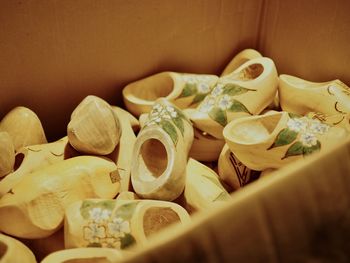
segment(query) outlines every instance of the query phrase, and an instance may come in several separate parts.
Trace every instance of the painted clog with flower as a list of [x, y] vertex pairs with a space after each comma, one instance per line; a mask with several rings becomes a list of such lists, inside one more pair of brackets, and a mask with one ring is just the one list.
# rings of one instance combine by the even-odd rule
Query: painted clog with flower
[[149, 200], [116, 200], [94, 199], [88, 199], [76, 202], [69, 206], [66, 210], [65, 222], [64, 226], [65, 234], [65, 248], [86, 247], [104, 247], [119, 249], [123, 250], [137, 244], [143, 244], [154, 234], [175, 223], [179, 223], [186, 224], [190, 222], [190, 218], [186, 210], [176, 203], [163, 201]]
[[90, 247], [88, 248], [77, 248], [61, 250], [50, 254], [43, 259], [40, 263], [84, 263], [82, 262], [89, 263], [108, 263], [117, 262], [123, 258], [123, 256], [121, 252], [117, 250], [110, 248], [100, 248]]
[[172, 72], [162, 72], [129, 84], [122, 91], [124, 103], [128, 111], [138, 117], [143, 113], [148, 113], [151, 109], [153, 105], [158, 98], [164, 98], [171, 102], [181, 109], [194, 107], [206, 97], [215, 85], [218, 79], [216, 75], [180, 73]]
[[345, 129], [337, 127], [333, 127], [316, 120], [301, 116], [284, 112], [271, 112], [268, 114], [257, 116], [251, 116], [234, 120], [226, 126], [223, 132], [226, 142], [231, 150], [244, 165], [251, 169], [259, 171], [269, 168], [277, 168], [302, 158], [315, 152], [327, 150], [348, 137], [348, 133]]
[[350, 113], [346, 114], [342, 113], [332, 114], [328, 114], [317, 112], [310, 112], [305, 115], [308, 117], [314, 119], [316, 119], [322, 122], [332, 126], [342, 127], [345, 128], [350, 134]]
[[223, 138], [222, 131], [226, 124], [232, 120], [237, 118], [261, 113], [274, 99], [277, 90], [278, 78], [276, 69], [274, 63], [271, 59], [264, 57], [252, 59], [242, 65], [236, 70], [230, 74], [219, 79], [211, 93], [200, 103], [196, 109], [188, 109], [187, 112], [195, 127], [210, 134], [215, 137], [221, 139]]
[[323, 114], [332, 115], [340, 114], [345, 115], [350, 114], [350, 88], [345, 84], [339, 80], [334, 80], [326, 82], [312, 82], [291, 75], [281, 74], [279, 78], [279, 89], [280, 103], [283, 110], [286, 111], [298, 114], [305, 115], [310, 112], [318, 112]]
[[14, 238], [0, 233], [0, 262], [3, 263], [13, 263], [17, 262], [26, 263], [35, 263], [37, 262], [33, 253], [30, 249], [21, 242]]
[[252, 170], [247, 167], [232, 153], [227, 144], [225, 144], [220, 154], [218, 161], [218, 172], [220, 179], [230, 187], [232, 191], [236, 190], [259, 178], [260, 172]]
[[261, 53], [254, 49], [244, 49], [233, 57], [233, 58], [225, 68], [222, 73], [221, 76], [229, 75], [230, 74], [240, 66], [249, 60], [260, 57], [262, 57]]
[[187, 164], [186, 169], [186, 183], [184, 193], [185, 200], [187, 205], [196, 210], [207, 210], [231, 200], [231, 197], [224, 187], [222, 185], [217, 174], [211, 169], [205, 165], [191, 158], [190, 158]]
[[156, 199], [170, 201], [174, 200], [180, 195], [184, 188], [185, 182], [185, 172], [188, 156], [193, 140], [193, 129], [192, 125], [185, 115], [180, 110], [165, 99], [158, 99], [148, 115], [148, 118], [138, 135], [134, 146], [133, 155], [134, 156], [131, 171], [131, 179], [133, 188], [138, 196], [145, 198]]

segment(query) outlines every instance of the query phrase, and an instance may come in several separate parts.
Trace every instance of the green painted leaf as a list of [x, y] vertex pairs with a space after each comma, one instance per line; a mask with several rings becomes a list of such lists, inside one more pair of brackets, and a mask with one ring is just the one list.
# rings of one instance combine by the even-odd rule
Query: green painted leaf
[[198, 93], [194, 98], [191, 104], [193, 104], [203, 101], [204, 99], [208, 94], [209, 93]]
[[173, 124], [170, 122], [166, 120], [162, 120], [160, 123], [161, 126], [163, 130], [167, 133], [168, 133], [172, 140], [175, 145], [176, 145], [178, 140], [178, 136], [175, 128]]
[[183, 137], [184, 133], [184, 126], [182, 118], [180, 116], [172, 119], [174, 123], [178, 128], [180, 131]]
[[125, 234], [124, 237], [120, 238], [121, 246], [121, 247], [119, 248], [124, 249], [133, 244], [137, 242], [136, 241], [134, 237], [130, 234]]
[[232, 100], [232, 104], [230, 108], [229, 107], [228, 111], [233, 112], [246, 112], [250, 114], [251, 115], [252, 115], [246, 107], [240, 102], [236, 100]]
[[294, 131], [289, 129], [290, 128], [286, 128], [282, 130], [281, 130], [277, 136], [274, 143], [268, 148], [268, 150], [273, 148], [286, 145], [292, 143], [297, 137], [298, 133]]
[[292, 118], [300, 118], [303, 116], [295, 113], [288, 113], [289, 117]]
[[316, 151], [319, 151], [321, 147], [321, 143], [317, 140], [317, 144], [313, 146], [309, 147], [305, 147], [305, 145], [303, 151], [304, 156], [311, 154]]
[[218, 107], [213, 107], [208, 114], [210, 118], [211, 118], [215, 121], [219, 123], [221, 126], [225, 126], [227, 123], [227, 119], [226, 112], [220, 108]]
[[232, 96], [243, 94], [249, 91], [255, 91], [257, 90], [249, 89], [245, 88], [236, 84], [229, 83], [231, 84], [226, 84], [223, 88], [223, 90], [222, 94], [226, 94]]
[[226, 191], [222, 191], [224, 192], [220, 193], [220, 195], [213, 200], [214, 202], [217, 201], [227, 201], [231, 199], [231, 197]]
[[119, 207], [118, 208], [115, 212], [114, 215], [114, 217], [119, 217], [125, 220], [130, 220], [135, 210], [137, 205], [140, 202], [135, 201], [123, 205]]
[[284, 157], [281, 158], [284, 159], [291, 156], [295, 156], [300, 155], [304, 153], [304, 148], [303, 144], [299, 141], [298, 141], [294, 143], [288, 148], [288, 149]]
[[182, 92], [179, 97], [187, 97], [193, 95], [197, 93], [197, 85], [194, 83], [186, 83], [184, 87]]
[[191, 123], [189, 119], [187, 117], [182, 111], [175, 107], [174, 108], [177, 113], [179, 117], [185, 120], [190, 123]]
[[86, 246], [89, 247], [101, 247], [103, 246], [99, 243], [90, 243]]

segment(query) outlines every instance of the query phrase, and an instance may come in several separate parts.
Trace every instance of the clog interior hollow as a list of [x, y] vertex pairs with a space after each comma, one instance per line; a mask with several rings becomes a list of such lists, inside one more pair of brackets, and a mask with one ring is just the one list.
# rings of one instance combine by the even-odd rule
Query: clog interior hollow
[[152, 207], [147, 209], [144, 215], [143, 220], [143, 225], [145, 236], [147, 237], [172, 224], [181, 221], [179, 216], [175, 211], [168, 207]]
[[[169, 74], [164, 72], [165, 73], [160, 73], [147, 78], [141, 81], [138, 81], [126, 87], [125, 90], [129, 95], [137, 94], [137, 98], [144, 100], [153, 101], [161, 97], [165, 97], [169, 95], [173, 89], [174, 84], [172, 79]], [[153, 88], [150, 93], [149, 87]]]
[[246, 122], [242, 120], [239, 124], [235, 125], [231, 125], [228, 132], [231, 138], [238, 142], [242, 144], [255, 144], [264, 141], [270, 137], [272, 132], [274, 131], [282, 116], [281, 114], [272, 114], [265, 117], [266, 118], [261, 118], [252, 120], [252, 119]]
[[263, 73], [264, 69], [263, 65], [258, 63], [254, 63], [246, 67], [242, 70], [240, 72], [239, 78], [242, 80], [250, 80], [254, 79], [258, 77]]
[[140, 158], [143, 163], [142, 168], [150, 172], [140, 174], [144, 180], [151, 181], [160, 176], [164, 173], [167, 167], [168, 161], [166, 149], [162, 143], [156, 139], [152, 138], [145, 141], [142, 145], [140, 150], [140, 154], [142, 158]]
[[8, 247], [5, 243], [0, 240], [0, 262], [2, 258], [3, 258], [6, 253], [8, 249]]

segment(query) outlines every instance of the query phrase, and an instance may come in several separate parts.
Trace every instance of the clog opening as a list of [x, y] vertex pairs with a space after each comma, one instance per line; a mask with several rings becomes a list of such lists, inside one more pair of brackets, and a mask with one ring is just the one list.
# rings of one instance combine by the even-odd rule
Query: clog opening
[[143, 225], [145, 236], [147, 237], [159, 231], [172, 224], [180, 221], [180, 218], [178, 214], [172, 209], [168, 207], [153, 207], [148, 209], [147, 209], [143, 217]]
[[281, 114], [274, 114], [272, 115], [268, 115], [248, 121], [242, 122], [238, 125], [234, 125], [231, 130], [232, 134], [235, 138], [235, 139], [241, 143], [248, 144], [254, 144], [262, 142], [268, 139], [276, 127], [280, 120], [282, 116]]
[[0, 242], [0, 259], [3, 258], [7, 251], [8, 247], [6, 244], [1, 241]]
[[14, 171], [16, 171], [21, 165], [25, 157], [26, 156], [22, 153], [17, 153], [15, 156]]
[[145, 167], [145, 168], [149, 171], [145, 173], [141, 173], [142, 178], [148, 175], [145, 175], [151, 173], [151, 175], [153, 179], [157, 178], [163, 174], [167, 167], [168, 162], [168, 158], [165, 146], [159, 141], [159, 140], [151, 138], [153, 139], [146, 140], [142, 145], [140, 151]]
[[133, 89], [135, 93], [133, 95], [141, 99], [153, 101], [161, 97], [165, 97], [169, 95], [173, 90], [174, 84], [173, 80], [168, 73], [160, 73], [140, 81], [133, 84]]
[[257, 78], [263, 73], [264, 69], [263, 65], [259, 63], [254, 63], [244, 68], [240, 73], [240, 74], [239, 78], [242, 80], [252, 80]]
[[63, 263], [109, 263], [113, 262], [109, 260], [105, 257], [94, 257], [90, 258], [81, 258], [71, 259], [63, 261], [61, 262]]

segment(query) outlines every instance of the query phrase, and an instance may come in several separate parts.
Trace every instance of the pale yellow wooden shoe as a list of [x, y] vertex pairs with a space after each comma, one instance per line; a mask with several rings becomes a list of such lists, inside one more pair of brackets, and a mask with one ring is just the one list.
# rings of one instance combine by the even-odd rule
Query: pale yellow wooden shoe
[[138, 200], [139, 198], [134, 192], [128, 191], [124, 191], [120, 192], [116, 198], [116, 200]]
[[67, 127], [67, 131], [69, 142], [77, 151], [87, 154], [104, 155], [110, 154], [115, 148], [119, 142], [121, 131], [119, 119], [117, 117], [112, 108], [107, 102], [100, 98], [95, 96], [89, 95], [78, 105], [71, 115], [71, 119]]
[[208, 162], [217, 161], [221, 151], [225, 143], [224, 139], [219, 139], [212, 136], [195, 128], [194, 129], [194, 138], [191, 149], [190, 148], [189, 157], [190, 157], [196, 160], [204, 162]]
[[20, 106], [13, 109], [8, 113], [5, 116], [0, 123], [0, 131], [6, 131], [11, 136], [14, 147], [16, 151], [25, 146], [32, 145], [47, 143], [46, 137], [40, 120], [36, 114], [30, 109], [25, 107]]
[[231, 150], [242, 163], [251, 169], [259, 171], [269, 168], [278, 168], [315, 152], [321, 151], [325, 151], [329, 148], [341, 142], [349, 136], [345, 129], [336, 127], [332, 127], [319, 121], [286, 112], [272, 112], [266, 115], [252, 116], [234, 120], [226, 126], [223, 132], [226, 142]]
[[217, 174], [213, 170], [201, 163], [191, 158], [190, 158], [187, 164], [186, 171], [186, 182], [185, 186], [184, 195], [186, 202], [191, 207], [199, 211], [202, 210], [207, 210], [216, 206], [218, 206], [232, 199], [229, 194], [225, 189], [220, 182]]
[[14, 263], [18, 262], [25, 263], [35, 263], [37, 262], [34, 255], [30, 249], [22, 243], [14, 238], [5, 235], [0, 233], [0, 262], [3, 263]]
[[119, 178], [114, 176], [118, 167], [111, 161], [100, 157], [88, 156], [79, 156], [56, 163], [37, 171], [24, 176], [11, 190], [0, 199], [0, 231], [17, 237], [26, 238], [41, 238], [46, 237], [52, 234], [60, 228], [63, 222], [64, 212], [64, 208], [75, 201], [87, 198], [113, 198], [117, 195], [120, 185]]
[[260, 57], [262, 57], [261, 53], [254, 49], [245, 49], [243, 50], [234, 56], [234, 57], [225, 68], [221, 75], [222, 76], [228, 75], [230, 74], [240, 66], [249, 60]]
[[120, 261], [123, 257], [122, 252], [115, 249], [109, 248], [98, 248], [91, 247], [87, 248], [79, 248], [67, 249], [55, 252], [50, 254], [41, 261], [41, 263], [115, 263]]
[[15, 161], [15, 153], [14, 146], [12, 140], [10, 136], [7, 132], [1, 132], [0, 130], [0, 178], [5, 176], [9, 174], [13, 170]]
[[129, 120], [130, 126], [131, 126], [133, 131], [136, 132], [140, 130], [140, 124], [138, 119], [133, 115], [129, 112], [125, 110], [122, 108], [116, 106], [112, 106], [112, 108], [115, 114], [117, 114], [118, 119], [118, 112], [123, 112], [123, 115], [127, 116], [127, 117]]
[[216, 83], [218, 77], [214, 75], [196, 74], [169, 72], [162, 72], [129, 84], [123, 90], [123, 97], [125, 105], [128, 111], [138, 117], [143, 113], [148, 113], [151, 109], [153, 105], [158, 98], [164, 98], [171, 102], [181, 109], [192, 107], [195, 107], [209, 93]]
[[64, 226], [65, 232], [65, 248], [86, 247], [108, 247], [118, 249], [125, 249], [137, 244], [143, 244], [147, 241], [149, 237], [162, 230], [172, 224], [177, 223], [188, 224], [191, 220], [185, 209], [175, 203], [163, 201], [149, 200], [118, 200], [88, 199], [87, 200], [79, 201], [69, 206], [66, 210], [65, 222]]
[[274, 99], [277, 90], [278, 78], [276, 69], [274, 63], [271, 59], [264, 57], [249, 60], [232, 73], [220, 78], [217, 84], [210, 94], [200, 103], [196, 109], [189, 109], [186, 111], [195, 127], [219, 139], [223, 139], [222, 131], [226, 124], [232, 120], [237, 118], [261, 113]]
[[230, 150], [226, 143], [220, 154], [218, 161], [218, 173], [221, 180], [229, 186], [232, 190], [236, 190], [259, 178], [260, 172], [252, 170], [247, 167], [240, 161], [238, 159]]
[[326, 82], [313, 82], [289, 75], [283, 74], [279, 78], [279, 89], [280, 103], [283, 110], [286, 111], [298, 114], [305, 115], [310, 112], [318, 112], [329, 115], [340, 114], [350, 114], [350, 88], [345, 84], [339, 80], [334, 80]]
[[50, 165], [65, 160], [65, 150], [68, 143], [67, 136], [55, 142], [49, 143], [22, 147], [16, 154], [15, 170], [9, 174], [0, 181], [0, 197], [10, 191], [22, 178], [31, 173]]
[[136, 141], [136, 137], [134, 133], [132, 126], [136, 119], [138, 125], [140, 124], [136, 118], [130, 116], [131, 114], [124, 110], [118, 107], [112, 107], [115, 114], [119, 120], [121, 132], [121, 134], [118, 145], [112, 153], [107, 157], [114, 161], [117, 165], [120, 178], [120, 191], [127, 191], [130, 189], [131, 179], [130, 181], [131, 167], [133, 158], [132, 153], [133, 155], [133, 148]]
[[192, 125], [185, 115], [180, 110], [164, 99], [158, 99], [148, 116], [147, 122], [138, 134], [134, 148], [133, 155], [133, 161], [131, 171], [131, 179], [133, 187], [137, 195], [143, 198], [156, 199], [170, 201], [174, 200], [180, 195], [184, 188], [185, 182], [185, 172], [188, 156], [193, 140], [193, 130]]

